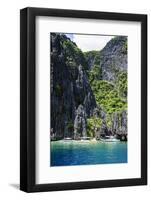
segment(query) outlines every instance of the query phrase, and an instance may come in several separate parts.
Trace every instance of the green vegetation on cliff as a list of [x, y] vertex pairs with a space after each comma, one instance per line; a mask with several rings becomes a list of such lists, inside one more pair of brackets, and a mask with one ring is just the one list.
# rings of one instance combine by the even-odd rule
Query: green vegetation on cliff
[[128, 87], [127, 89], [128, 84], [127, 79], [127, 72], [121, 72], [120, 74], [119, 72], [118, 78], [116, 84], [116, 86], [118, 90], [120, 96], [124, 98], [125, 98], [126, 101], [127, 95], [127, 91]]
[[[89, 81], [97, 103], [108, 115], [111, 115], [116, 112], [122, 112], [122, 111], [127, 109], [127, 71], [120, 69], [119, 63], [116, 63], [119, 65], [115, 65], [117, 64], [112, 62], [108, 64], [110, 64], [110, 73], [116, 74], [116, 78], [115, 81], [112, 81], [104, 80], [102, 76], [102, 69], [100, 65], [102, 61], [101, 59], [103, 55], [103, 51], [89, 51], [91, 52], [86, 52], [84, 53], [87, 60], [91, 61], [93, 57], [93, 64], [88, 72], [88, 75]], [[126, 38], [118, 37], [114, 37], [108, 44], [108, 48], [105, 47], [106, 51], [105, 52], [105, 56], [108, 55], [110, 56], [110, 52], [112, 52], [112, 48], [117, 49], [118, 47], [119, 51], [115, 50], [119, 53], [116, 55], [119, 59], [123, 59], [120, 56], [122, 53], [126, 54], [127, 52], [127, 40], [124, 39]], [[108, 62], [108, 58], [106, 56], [106, 62]]]
[[88, 63], [88, 66], [92, 61], [93, 65], [95, 65], [99, 66], [100, 64], [100, 51], [93, 50], [93, 51], [84, 52], [84, 54], [85, 58]]
[[69, 66], [73, 67], [73, 68], [78, 66], [76, 65], [82, 65], [84, 69], [87, 69], [87, 63], [85, 59], [84, 55], [80, 48], [78, 48], [78, 46], [73, 42], [69, 39], [64, 40], [63, 38], [62, 43], [62, 47], [64, 50], [64, 56], [66, 60], [66, 65]]
[[90, 137], [95, 137], [96, 131], [96, 130], [100, 129], [100, 128], [102, 124], [102, 119], [98, 117], [94, 117], [87, 119], [87, 135]]
[[[120, 68], [118, 61], [117, 62], [118, 65], [116, 65], [116, 62], [109, 62], [110, 66], [108, 70], [110, 71], [110, 75], [115, 74], [115, 79], [111, 81], [103, 79], [101, 65], [103, 53], [95, 51], [91, 51], [90, 53], [88, 52], [85, 53], [87, 60], [91, 61], [93, 57], [97, 59], [99, 54], [99, 58], [96, 63], [94, 58], [92, 64], [93, 64], [88, 72], [88, 76], [90, 84], [98, 106], [101, 107], [106, 114], [106, 126], [110, 129], [114, 128], [113, 127], [113, 119], [115, 115], [118, 116], [118, 121], [120, 125], [121, 121], [121, 117], [122, 117], [121, 113], [127, 109], [127, 71], [123, 69]], [[107, 50], [105, 52], [105, 56], [110, 55], [109, 51], [113, 53], [111, 49], [112, 49], [113, 46], [116, 50], [115, 45], [119, 49], [118, 53], [115, 53], [118, 58], [121, 59], [120, 55], [125, 54], [127, 54], [127, 40], [120, 40], [120, 46], [119, 43], [119, 37], [115, 37], [109, 42], [109, 46]], [[88, 132], [90, 136], [90, 133], [96, 134], [95, 129], [103, 124], [102, 123], [101, 119], [98, 123], [97, 118], [91, 118], [87, 120], [88, 128]], [[108, 59], [106, 56], [106, 61], [104, 60], [106, 66], [108, 61]]]
[[118, 92], [118, 87], [120, 88], [123, 87], [127, 87], [124, 84], [117, 87], [117, 88], [111, 83], [107, 81], [103, 80], [93, 80], [95, 81], [91, 82], [91, 86], [95, 96], [97, 104], [101, 106], [108, 114], [111, 114], [115, 112], [121, 111], [126, 109], [127, 105], [127, 104], [124, 99], [119, 96], [120, 90]]
[[92, 70], [88, 72], [88, 75], [90, 84], [94, 85], [93, 84], [93, 82], [96, 80], [100, 80], [101, 78], [101, 70], [100, 66], [96, 65], [94, 65]]

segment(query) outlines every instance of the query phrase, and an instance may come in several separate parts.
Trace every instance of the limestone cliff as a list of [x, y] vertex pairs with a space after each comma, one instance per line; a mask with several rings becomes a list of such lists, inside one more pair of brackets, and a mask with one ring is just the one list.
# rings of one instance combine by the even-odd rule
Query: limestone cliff
[[92, 116], [94, 108], [96, 107], [96, 102], [92, 91], [86, 74], [84, 69], [85, 65], [85, 60], [82, 53], [78, 48], [75, 43], [74, 43], [68, 38], [65, 35], [52, 33], [51, 36], [51, 135], [56, 138], [59, 139], [66, 137], [70, 137], [72, 138], [80, 136], [86, 136], [86, 131], [87, 117]]
[[105, 80], [114, 82], [117, 80], [117, 76], [119, 72], [128, 70], [127, 69], [127, 37], [123, 36], [118, 36], [110, 40], [100, 53], [101, 57], [100, 58], [100, 66], [102, 70], [102, 79]]
[[51, 134], [51, 138], [58, 139], [68, 138], [78, 139], [81, 137], [85, 137], [89, 136], [98, 138], [102, 135], [107, 135], [127, 134], [127, 37], [123, 36], [118, 36], [110, 40], [102, 50], [98, 51], [82, 52], [75, 43], [68, 38], [65, 34], [50, 33], [51, 49], [50, 55], [51, 59]]

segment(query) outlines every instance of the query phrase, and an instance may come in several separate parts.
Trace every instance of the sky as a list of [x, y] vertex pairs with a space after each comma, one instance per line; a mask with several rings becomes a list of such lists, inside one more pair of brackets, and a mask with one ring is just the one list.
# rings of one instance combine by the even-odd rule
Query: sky
[[76, 43], [79, 48], [84, 52], [94, 50], [100, 50], [104, 48], [108, 41], [114, 37], [115, 36], [111, 36], [97, 35], [88, 35], [84, 34], [86, 35], [78, 34], [66, 34], [72, 41]]

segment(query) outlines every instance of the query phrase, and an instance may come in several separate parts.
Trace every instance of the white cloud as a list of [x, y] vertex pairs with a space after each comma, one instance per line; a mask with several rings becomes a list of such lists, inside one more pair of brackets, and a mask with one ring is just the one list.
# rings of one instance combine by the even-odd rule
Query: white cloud
[[97, 35], [87, 35], [77, 34], [73, 34], [72, 37], [73, 37], [72, 39], [82, 51], [100, 50], [106, 45], [108, 41], [114, 37], [115, 36], [111, 36]]

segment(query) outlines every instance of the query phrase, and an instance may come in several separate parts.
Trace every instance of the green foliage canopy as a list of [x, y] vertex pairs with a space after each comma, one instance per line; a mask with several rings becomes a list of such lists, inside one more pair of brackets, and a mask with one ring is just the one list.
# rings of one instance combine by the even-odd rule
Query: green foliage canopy
[[87, 63], [85, 59], [84, 55], [80, 48], [78, 48], [76, 44], [69, 39], [65, 39], [67, 40], [63, 40], [62, 45], [62, 46], [64, 50], [64, 55], [65, 53], [64, 57], [66, 58], [66, 64], [69, 66], [73, 66], [75, 67], [81, 64], [84, 68], [85, 70], [87, 67]]
[[87, 121], [87, 133], [89, 137], [94, 137], [95, 135], [95, 131], [96, 133], [97, 129], [100, 129], [102, 123], [102, 119], [97, 117], [91, 117], [93, 118], [88, 118]]

